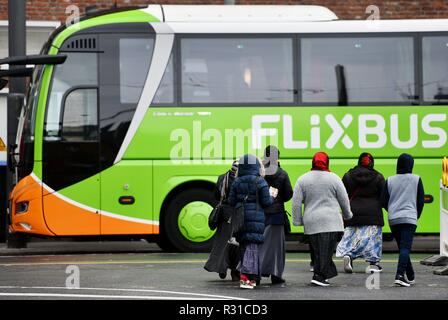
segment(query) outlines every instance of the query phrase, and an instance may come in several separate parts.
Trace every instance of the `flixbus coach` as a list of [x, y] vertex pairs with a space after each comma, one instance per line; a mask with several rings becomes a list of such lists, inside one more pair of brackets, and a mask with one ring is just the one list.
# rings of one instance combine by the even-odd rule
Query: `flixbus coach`
[[[447, 153], [448, 69], [448, 20], [403, 20], [341, 21], [328, 9], [318, 6], [198, 6], [151, 5], [87, 15], [75, 24], [58, 28], [41, 50], [43, 55], [63, 55], [67, 57], [64, 63], [56, 65], [44, 64], [35, 68], [25, 105], [18, 140], [18, 181], [10, 197], [10, 230], [18, 234], [31, 234], [58, 237], [64, 236], [157, 235], [163, 247], [173, 247], [180, 251], [200, 251], [209, 249], [213, 234], [207, 226], [208, 215], [216, 201], [213, 192], [217, 176], [230, 168], [232, 160], [247, 152], [261, 155], [267, 144], [277, 144], [281, 153], [281, 165], [289, 173], [292, 183], [311, 168], [311, 158], [316, 151], [325, 150], [330, 156], [331, 170], [342, 176], [348, 169], [356, 165], [359, 154], [367, 150], [375, 157], [375, 168], [387, 177], [395, 174], [396, 158], [405, 151], [416, 158], [414, 172], [422, 176], [428, 201], [418, 225], [418, 233], [439, 233], [439, 201], [430, 197], [438, 193], [440, 174], [440, 159]], [[302, 232], [301, 228], [293, 227], [293, 232]]]

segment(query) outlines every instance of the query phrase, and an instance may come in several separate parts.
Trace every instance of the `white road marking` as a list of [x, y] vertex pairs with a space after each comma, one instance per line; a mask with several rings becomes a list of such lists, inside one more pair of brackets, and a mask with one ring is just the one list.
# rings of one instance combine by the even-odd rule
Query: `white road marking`
[[87, 299], [85, 298], [98, 299], [128, 299], [133, 300], [137, 299], [146, 300], [224, 300], [222, 299], [212, 299], [192, 297], [188, 298], [182, 297], [156, 296], [142, 296], [108, 295], [83, 294], [68, 294], [46, 293], [0, 293], [0, 298], [1, 296], [12, 297], [16, 296], [19, 297], [45, 297], [76, 298], [80, 298]]
[[164, 290], [142, 289], [136, 289], [114, 288], [101, 288], [83, 287], [77, 288], [57, 287], [53, 287], [33, 286], [29, 287], [23, 286], [0, 286], [0, 290], [3, 289], [20, 289], [57, 290], [85, 290], [108, 291], [115, 291], [134, 292], [157, 293], [161, 293], [179, 295], [184, 295], [194, 296], [198, 298], [190, 298], [193, 299], [206, 299], [210, 300], [217, 299], [244, 300], [248, 300], [248, 299], [237, 297], [219, 295], [215, 295], [198, 293], [187, 292], [171, 291]]

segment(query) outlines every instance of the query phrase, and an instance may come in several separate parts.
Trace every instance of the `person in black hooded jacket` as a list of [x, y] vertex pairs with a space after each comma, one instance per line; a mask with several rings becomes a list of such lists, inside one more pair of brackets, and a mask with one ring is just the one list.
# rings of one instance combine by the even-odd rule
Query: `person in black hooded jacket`
[[286, 282], [282, 277], [285, 265], [285, 224], [290, 222], [286, 218], [286, 212], [284, 203], [289, 201], [293, 195], [293, 191], [289, 177], [286, 171], [280, 167], [279, 158], [279, 150], [274, 146], [269, 146], [265, 148], [264, 156], [265, 178], [273, 193], [278, 193], [273, 204], [265, 209], [265, 226], [264, 236], [265, 240], [260, 249], [261, 272], [262, 276], [266, 277], [271, 276], [271, 280], [272, 284], [280, 284]]
[[347, 172], [343, 178], [343, 182], [346, 188], [350, 201], [351, 210], [353, 214], [353, 218], [345, 221], [345, 227], [344, 235], [337, 248], [336, 256], [343, 257], [345, 273], [353, 273], [353, 260], [361, 257], [371, 264], [366, 272], [379, 272], [383, 271], [379, 263], [382, 253], [382, 228], [384, 224], [382, 209], [381, 198], [382, 192], [385, 182], [383, 175], [374, 169], [374, 159], [372, 155], [368, 153], [362, 153], [358, 160], [358, 165]]
[[388, 212], [388, 218], [390, 227], [399, 249], [399, 259], [394, 283], [399, 286], [408, 287], [415, 283], [415, 273], [409, 256], [411, 251], [414, 235], [417, 227], [417, 223], [422, 213], [424, 205], [424, 190], [423, 183], [420, 177], [412, 173], [414, 165], [414, 159], [410, 154], [402, 153], [397, 160], [396, 175], [389, 177], [386, 182], [382, 196], [383, 206]]

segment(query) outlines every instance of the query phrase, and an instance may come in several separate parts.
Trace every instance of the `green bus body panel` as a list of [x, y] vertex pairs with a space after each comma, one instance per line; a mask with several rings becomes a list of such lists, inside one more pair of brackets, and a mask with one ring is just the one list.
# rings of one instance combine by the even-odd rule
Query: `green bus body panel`
[[[435, 136], [433, 131], [429, 132], [423, 130], [422, 119], [431, 114], [446, 115], [448, 108], [444, 106], [428, 107], [278, 107], [274, 108], [252, 107], [167, 108], [150, 107], [141, 125], [124, 156], [125, 159], [138, 159], [142, 158], [159, 159], [154, 161], [154, 184], [165, 187], [154, 190], [154, 211], [157, 215], [166, 196], [173, 186], [164, 182], [178, 180], [180, 175], [183, 181], [188, 174], [190, 181], [203, 179], [203, 174], [211, 174], [208, 180], [215, 181], [216, 177], [227, 170], [232, 159], [239, 156], [236, 141], [226, 140], [226, 129], [246, 131], [246, 138], [243, 152], [251, 152], [261, 155], [264, 147], [272, 141], [267, 140], [258, 151], [251, 148], [251, 133], [253, 115], [278, 115], [280, 120], [275, 123], [263, 123], [262, 128], [274, 128], [278, 137], [276, 144], [280, 147], [282, 163], [289, 173], [293, 184], [299, 176], [309, 170], [311, 156], [320, 149], [328, 152], [331, 158], [331, 169], [341, 176], [357, 163], [357, 158], [361, 152], [370, 151], [376, 159], [376, 167], [387, 178], [395, 173], [397, 156], [403, 152], [411, 153], [416, 158], [414, 172], [422, 177], [426, 193], [434, 196], [434, 203], [426, 204], [423, 216], [419, 222], [418, 232], [439, 232], [438, 207], [438, 185], [441, 155], [446, 152], [446, 139], [440, 148], [423, 148], [422, 141], [440, 140], [439, 134], [446, 136], [448, 128], [447, 121], [429, 122], [440, 131]], [[360, 148], [358, 144], [358, 118], [367, 115], [381, 116], [384, 120], [387, 143], [379, 149]], [[319, 127], [321, 141], [320, 148], [294, 149], [284, 149], [284, 133], [282, 122], [285, 115], [290, 116], [292, 120], [292, 139], [307, 141], [310, 147], [310, 131], [314, 128]], [[343, 124], [344, 132], [353, 142], [353, 148], [347, 148], [340, 139], [331, 149], [326, 147], [326, 143], [333, 131], [325, 119], [330, 113], [338, 122], [349, 113], [353, 121], [345, 128]], [[418, 134], [416, 146], [408, 149], [399, 149], [390, 142], [390, 121], [392, 115], [397, 115], [399, 141], [406, 142], [410, 137], [410, 120], [412, 116], [418, 120], [414, 128]], [[179, 159], [169, 160], [173, 156], [208, 160], [201, 164], [195, 164], [196, 160]], [[311, 124], [310, 117], [317, 115], [321, 118], [319, 125]], [[188, 146], [188, 153], [176, 152], [184, 146]], [[367, 141], [371, 142], [375, 135], [368, 136]], [[227, 153], [225, 143], [232, 146]], [[198, 165], [201, 168], [195, 177]], [[294, 227], [293, 231], [303, 230]], [[291, 204], [287, 204], [289, 212]], [[389, 230], [386, 225], [385, 231]]]
[[[441, 158], [446, 152], [447, 143], [446, 136], [448, 129], [447, 106], [393, 107], [316, 107], [242, 107], [167, 108], [153, 107], [149, 108], [138, 131], [123, 158], [136, 159], [171, 159], [179, 154], [176, 150], [188, 143], [190, 148], [186, 158], [205, 159], [205, 158], [232, 159], [240, 155], [236, 150], [236, 142], [230, 134], [257, 128], [257, 120], [266, 116], [273, 119], [277, 117], [277, 122], [262, 121], [258, 128], [273, 130], [278, 140], [267, 139], [258, 150], [252, 148], [251, 132], [247, 132], [244, 151], [261, 155], [267, 142], [275, 142], [280, 148], [282, 158], [310, 158], [315, 151], [326, 150], [332, 158], [357, 158], [361, 152], [368, 151], [376, 157], [387, 158], [395, 158], [405, 151], [417, 158]], [[386, 143], [374, 148], [366, 148], [359, 144], [360, 138], [365, 138], [370, 143], [375, 143], [378, 138], [376, 134], [361, 134], [359, 129], [361, 118], [366, 116], [380, 118], [384, 121]], [[409, 148], [402, 148], [391, 143], [391, 120], [394, 116], [398, 118], [398, 133], [400, 141], [405, 142], [410, 139], [410, 129], [417, 133], [417, 144]], [[352, 141], [353, 147], [348, 147], [343, 144], [343, 138], [338, 139], [334, 146], [326, 146], [334, 132], [330, 125], [342, 127], [344, 135]], [[429, 121], [433, 115], [444, 116], [446, 121], [429, 122], [433, 129], [423, 131], [423, 121]], [[436, 148], [423, 147], [423, 142], [427, 144], [440, 141], [439, 135], [431, 131], [443, 132], [445, 139], [444, 143]], [[287, 139], [307, 143], [305, 148], [286, 148]], [[341, 121], [345, 117], [352, 118], [346, 129]], [[366, 121], [369, 129], [377, 125], [375, 121]], [[312, 141], [321, 141], [318, 146], [312, 147]], [[313, 118], [318, 120], [318, 125], [311, 124]], [[410, 126], [411, 118], [416, 119], [416, 123]], [[316, 138], [316, 132], [320, 132], [320, 139]], [[292, 123], [287, 133], [288, 122]], [[233, 148], [225, 149], [233, 144]], [[331, 125], [326, 121], [332, 121]]]
[[[153, 192], [152, 161], [122, 161], [114, 166], [107, 169], [101, 173], [101, 210], [128, 217], [143, 219], [148, 220], [153, 220], [153, 210], [152, 206], [153, 200]], [[131, 205], [123, 205], [119, 203], [119, 198], [123, 196], [130, 196], [134, 197], [135, 203]]]

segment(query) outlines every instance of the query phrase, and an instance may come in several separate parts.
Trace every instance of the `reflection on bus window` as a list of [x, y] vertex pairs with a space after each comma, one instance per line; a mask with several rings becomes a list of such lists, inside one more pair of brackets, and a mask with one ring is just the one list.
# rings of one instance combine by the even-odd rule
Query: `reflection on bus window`
[[69, 93], [69, 94], [65, 100], [62, 127], [62, 139], [65, 141], [79, 142], [86, 141], [94, 141], [98, 140], [98, 130], [97, 97], [97, 89], [78, 89]]
[[86, 85], [97, 85], [98, 80], [97, 73], [97, 60], [96, 53], [71, 53], [66, 53], [68, 57], [65, 63], [54, 67], [55, 68], [51, 91], [50, 93], [45, 126], [45, 135], [47, 138], [56, 137], [60, 137], [60, 131], [62, 126], [61, 121], [61, 105], [64, 94], [71, 88], [75, 86]]
[[162, 80], [156, 93], [152, 104], [170, 104], [174, 103], [174, 77], [173, 58], [172, 54], [171, 54], [167, 67], [165, 70]]
[[122, 104], [137, 103], [139, 99], [146, 80], [147, 72], [151, 59], [154, 47], [154, 40], [146, 38], [124, 38], [119, 40], [119, 62], [120, 84], [120, 101]]
[[336, 65], [342, 65], [344, 68], [349, 104], [359, 103], [388, 102], [410, 102], [415, 95], [413, 37], [356, 37], [352, 38], [302, 38], [301, 43], [301, 85], [302, 103], [338, 103], [337, 81], [335, 69]]
[[444, 36], [434, 36], [432, 37], [423, 37], [422, 49], [423, 67], [423, 100], [439, 103], [446, 103], [448, 99], [448, 37]]
[[290, 103], [294, 102], [293, 83], [293, 77], [292, 38], [219, 38], [215, 39], [199, 38], [185, 38], [181, 40], [182, 103]]

